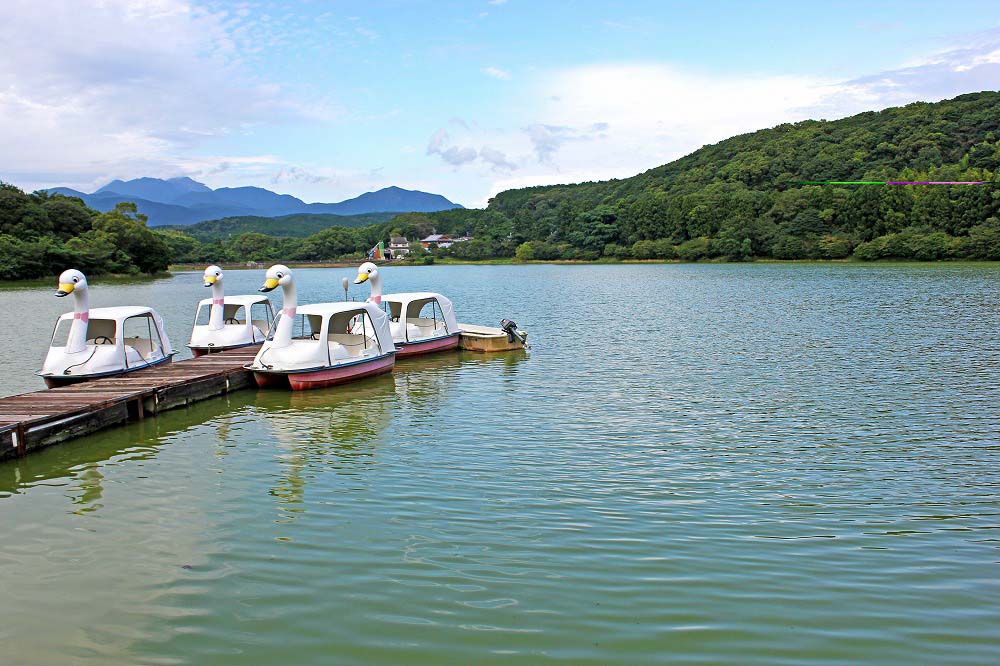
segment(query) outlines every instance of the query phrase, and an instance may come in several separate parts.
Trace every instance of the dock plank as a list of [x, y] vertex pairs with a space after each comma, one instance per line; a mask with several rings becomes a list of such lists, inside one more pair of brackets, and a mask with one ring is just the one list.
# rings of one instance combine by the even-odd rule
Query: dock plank
[[248, 347], [134, 371], [130, 373], [71, 385], [0, 398], [0, 460], [24, 455], [35, 450], [129, 421], [150, 417], [159, 412], [247, 387], [252, 384], [251, 372], [242, 367], [255, 358], [258, 347]]

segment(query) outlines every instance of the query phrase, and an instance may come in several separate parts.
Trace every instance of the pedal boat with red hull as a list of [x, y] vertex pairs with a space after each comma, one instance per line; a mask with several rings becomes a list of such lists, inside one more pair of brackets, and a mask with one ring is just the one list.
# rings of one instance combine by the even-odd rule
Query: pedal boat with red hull
[[273, 334], [269, 335], [252, 363], [244, 367], [252, 371], [258, 387], [285, 387], [298, 390], [333, 386], [392, 371], [395, 362], [396, 352], [389, 329], [388, 316], [374, 304], [350, 302], [312, 304], [299, 307], [295, 301], [294, 283], [289, 268], [280, 265], [269, 268], [263, 291], [270, 291], [281, 285], [284, 296], [283, 307], [272, 327]]
[[390, 294], [382, 297], [382, 308], [390, 318], [390, 328], [399, 358], [458, 349], [461, 331], [454, 314], [454, 309], [450, 300], [440, 294], [429, 292], [415, 292]]
[[127, 373], [172, 362], [173, 352], [161, 317], [154, 309], [140, 306], [122, 306], [90, 309], [89, 304], [89, 287], [85, 276], [79, 271], [70, 269], [60, 275], [56, 297], [73, 296], [74, 312], [63, 314], [57, 320], [43, 366], [37, 373], [49, 388]]
[[[217, 352], [264, 343], [274, 315], [270, 300], [263, 294], [225, 296], [223, 284], [224, 278], [221, 268], [213, 265], [206, 268], [203, 276], [204, 286], [212, 288], [212, 297], [199, 302], [188, 346], [195, 357]], [[198, 321], [207, 321], [203, 325]]]
[[455, 350], [459, 347], [461, 331], [456, 319], [452, 302], [441, 294], [430, 292], [417, 292], [382, 295], [381, 277], [375, 264], [367, 262], [360, 266], [355, 284], [369, 283], [372, 295], [367, 301], [377, 305], [388, 315], [390, 322], [389, 327], [399, 358]]

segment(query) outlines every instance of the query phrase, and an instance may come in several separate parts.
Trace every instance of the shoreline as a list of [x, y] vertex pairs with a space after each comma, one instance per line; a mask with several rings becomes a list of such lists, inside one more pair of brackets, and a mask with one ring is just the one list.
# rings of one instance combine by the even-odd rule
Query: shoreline
[[[405, 261], [375, 262], [381, 265], [404, 267], [417, 267], [459, 265], [612, 265], [671, 264], [723, 264], [742, 265], [765, 264], [818, 264], [885, 265], [1000, 264], [998, 260], [947, 259], [923, 261], [908, 259], [884, 259], [865, 261], [850, 258], [840, 259], [794, 259], [790, 260], [769, 258], [762, 258], [741, 262], [718, 260], [685, 261], [677, 259], [618, 259], [580, 260], [538, 260], [520, 261], [514, 258], [502, 258], [479, 260], [464, 260], [449, 258], [435, 259], [433, 264], [410, 263]], [[353, 261], [301, 262], [283, 262], [290, 268], [342, 268], [355, 267], [367, 259]], [[265, 262], [256, 267], [248, 267], [244, 264], [217, 264], [225, 270], [265, 270], [270, 264]], [[168, 271], [200, 271], [204, 269], [204, 264], [185, 264], [171, 264]]]
[[[947, 265], [961, 264], [982, 265], [998, 265], [1000, 261], [990, 260], [952, 259], [927, 261], [882, 259], [871, 261], [864, 261], [853, 259], [806, 259], [786, 260], [766, 258], [743, 262], [730, 262], [719, 260], [708, 260], [687, 262], [676, 259], [666, 260], [607, 259], [597, 260], [541, 260], [519, 261], [513, 258], [504, 258], [484, 260], [459, 260], [449, 259], [436, 260], [433, 264], [423, 264], [400, 262], [387, 262], [381, 265], [404, 267], [417, 267], [459, 265], [582, 265], [705, 264], [720, 265], [724, 264], [743, 265], [763, 264], [874, 265]], [[124, 284], [140, 282], [150, 282], [171, 277], [174, 272], [202, 272], [206, 264], [171, 264], [166, 272], [151, 274], [95, 274], [87, 279], [96, 283], [115, 284]], [[24, 288], [52, 286], [55, 275], [50, 277], [19, 280], [8, 280], [0, 283], [0, 291]], [[348, 268], [357, 266], [359, 261], [331, 261], [327, 262], [286, 262], [290, 268]], [[225, 270], [265, 270], [270, 264], [262, 264], [256, 267], [248, 267], [243, 263], [223, 263], [218, 265]]]

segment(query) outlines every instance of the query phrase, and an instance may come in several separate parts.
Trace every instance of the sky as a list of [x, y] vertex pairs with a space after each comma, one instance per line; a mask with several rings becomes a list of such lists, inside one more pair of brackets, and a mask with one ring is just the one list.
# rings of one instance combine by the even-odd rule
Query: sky
[[917, 101], [936, 101], [968, 92], [1000, 89], [1000, 2], [710, 2], [547, 0], [366, 0], [322, 0], [222, 2], [215, 0], [4, 0], [0, 37], [0, 178], [27, 191], [62, 185], [89, 192], [115, 178], [190, 176], [214, 188], [253, 185], [313, 201], [333, 202], [391, 185], [434, 192], [469, 207], [483, 206], [495, 193], [515, 187], [629, 177], [736, 134], [807, 118], [830, 119]]

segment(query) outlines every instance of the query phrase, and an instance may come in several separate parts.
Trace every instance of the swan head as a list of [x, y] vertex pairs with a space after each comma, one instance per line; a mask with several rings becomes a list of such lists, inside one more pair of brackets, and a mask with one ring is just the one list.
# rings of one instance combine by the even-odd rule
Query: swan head
[[222, 280], [223, 274], [222, 269], [215, 265], [210, 265], [205, 270], [203, 275], [204, 281], [204, 287], [211, 287], [217, 283], [215, 282]]
[[279, 286], [287, 286], [292, 284], [292, 273], [288, 267], [280, 264], [270, 267], [267, 271], [265, 281], [263, 285], [258, 291], [266, 293], [271, 291]]
[[361, 284], [369, 280], [378, 276], [378, 270], [376, 265], [371, 262], [365, 262], [359, 267], [359, 271], [354, 284]]
[[60, 274], [58, 281], [58, 288], [55, 294], [58, 297], [64, 297], [77, 290], [82, 289], [86, 290], [88, 286], [86, 278], [83, 273], [75, 269], [69, 269]]

